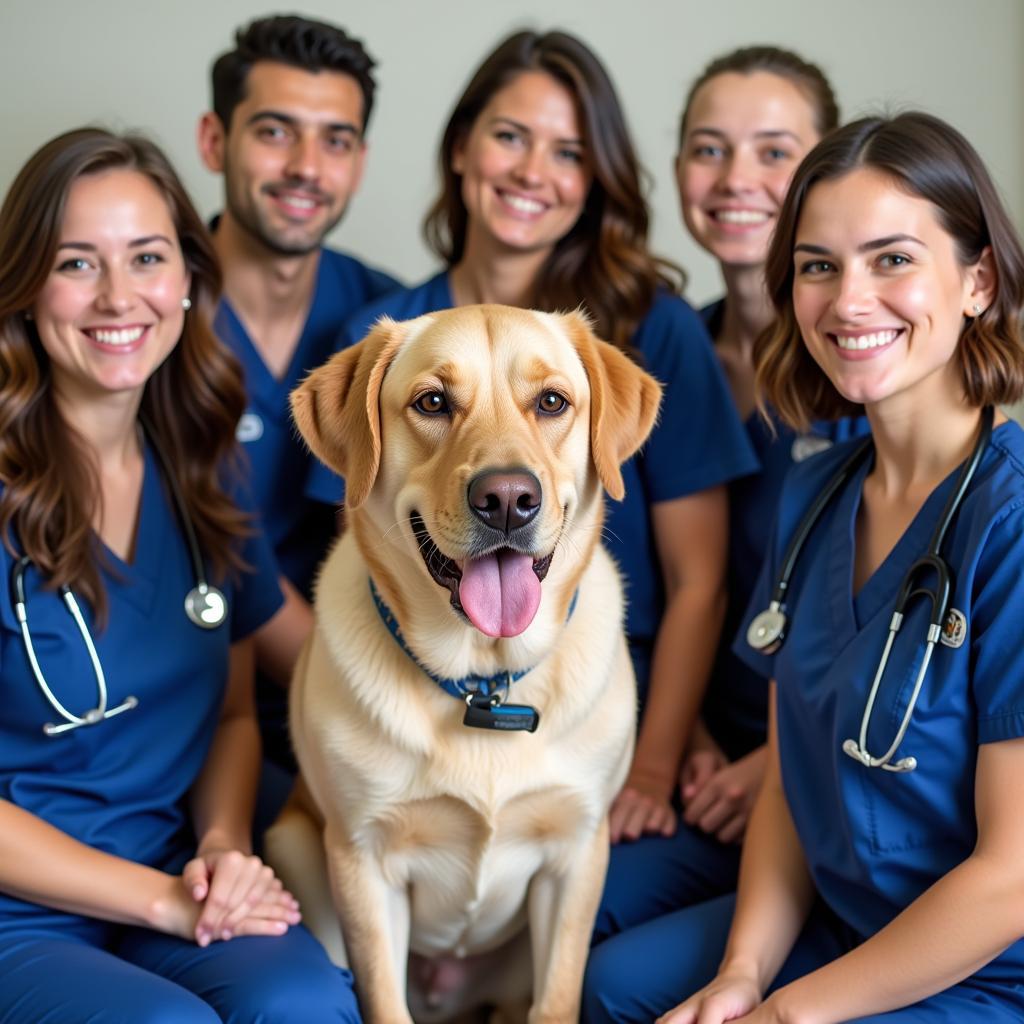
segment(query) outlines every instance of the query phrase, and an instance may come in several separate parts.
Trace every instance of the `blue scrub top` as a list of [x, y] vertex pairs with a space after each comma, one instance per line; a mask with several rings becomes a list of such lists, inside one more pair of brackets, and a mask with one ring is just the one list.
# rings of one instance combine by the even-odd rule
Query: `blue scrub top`
[[[186, 618], [182, 602], [196, 582], [188, 548], [153, 454], [146, 450], [134, 562], [127, 564], [102, 545], [102, 578], [108, 600], [108, 624], [100, 630], [85, 600], [78, 601], [104, 670], [111, 709], [133, 694], [139, 706], [115, 717], [50, 738], [43, 733], [43, 724], [63, 722], [46, 700], [32, 674], [7, 587], [14, 559], [0, 544], [0, 570], [4, 586], [0, 614], [0, 796], [96, 849], [164, 870], [179, 871], [196, 846], [186, 797], [205, 761], [217, 725], [228, 676], [230, 645], [253, 632], [276, 612], [282, 601], [271, 549], [259, 531], [244, 540], [241, 553], [252, 571], [237, 579], [211, 580], [226, 593], [229, 618], [215, 630], [200, 629]], [[27, 616], [35, 650], [49, 687], [68, 710], [79, 715], [98, 704], [97, 682], [82, 637], [60, 597], [31, 566], [25, 574]], [[28, 922], [68, 923], [72, 916], [0, 893], [0, 928]]]
[[[775, 656], [760, 655], [745, 643], [745, 626], [768, 604], [784, 550], [809, 505], [851, 450], [848, 443], [796, 467], [786, 480], [770, 550], [735, 650], [754, 669], [777, 680], [779, 740], [785, 795], [818, 891], [839, 917], [864, 937], [872, 935], [972, 852], [976, 839], [974, 788], [978, 745], [1024, 736], [1024, 646], [1019, 638], [1024, 589], [1024, 432], [1012, 421], [998, 427], [942, 548], [956, 580], [951, 604], [967, 617], [966, 641], [958, 648], [937, 644], [910, 726], [894, 757], [916, 756], [919, 767], [907, 774], [867, 768], [841, 751], [843, 740], [859, 737], [863, 709], [884, 647], [897, 591], [909, 566], [925, 552], [958, 470], [935, 489], [888, 557], [855, 596], [852, 587], [855, 519], [869, 465], [864, 465], [831, 502], [809, 538], [793, 575], [788, 598], [789, 636]], [[892, 651], [868, 731], [868, 750], [880, 757], [894, 740], [923, 654], [929, 606], [921, 599], [910, 605]], [[979, 972], [980, 977], [1016, 981], [1024, 975], [1024, 941], [1019, 941]]]
[[304, 594], [309, 595], [315, 571], [336, 533], [334, 510], [311, 497], [306, 486], [312, 467], [317, 464], [293, 426], [288, 396], [307, 373], [325, 362], [338, 349], [341, 327], [353, 312], [372, 299], [399, 286], [394, 279], [340, 252], [321, 248], [314, 298], [291, 362], [281, 380], [271, 374], [228, 300], [221, 302], [215, 322], [216, 334], [231, 348], [243, 365], [248, 404], [236, 433], [252, 464], [251, 486], [282, 573]]
[[[737, 415], [725, 380], [699, 316], [684, 300], [661, 291], [631, 339], [647, 370], [666, 387], [659, 420], [643, 449], [621, 468], [627, 496], [621, 503], [608, 500], [604, 533], [606, 545], [624, 573], [628, 603], [626, 624], [642, 696], [646, 690], [651, 648], [664, 608], [664, 591], [649, 505], [684, 497], [752, 473], [757, 469], [757, 461]], [[401, 321], [453, 306], [447, 271], [414, 288], [394, 292], [360, 310], [346, 326], [345, 339], [350, 344], [359, 340], [382, 314]], [[319, 493], [330, 495], [330, 475], [318, 470], [312, 478]]]
[[[729, 602], [716, 660], [702, 710], [703, 717], [712, 735], [730, 758], [737, 758], [766, 742], [768, 704], [768, 688], [760, 674], [753, 671], [732, 652], [732, 643], [745, 613], [767, 551], [784, 479], [792, 466], [840, 442], [868, 434], [870, 426], [864, 416], [814, 422], [806, 433], [798, 434], [775, 417], [770, 425], [756, 409], [743, 424], [760, 464], [760, 471], [732, 481], [729, 486], [730, 520], [728, 583]], [[721, 331], [725, 302], [720, 300], [699, 310], [713, 340]]]

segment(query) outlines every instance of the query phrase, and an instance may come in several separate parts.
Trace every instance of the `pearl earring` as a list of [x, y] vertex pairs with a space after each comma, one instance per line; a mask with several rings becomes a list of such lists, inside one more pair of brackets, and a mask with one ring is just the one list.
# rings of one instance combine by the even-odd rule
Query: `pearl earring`
[[190, 298], [186, 296], [181, 301], [181, 305], [183, 310], [187, 311], [192, 308], [192, 302]]
[[981, 315], [983, 311], [982, 306], [978, 303], [974, 303], [972, 308], [974, 316], [977, 317]]

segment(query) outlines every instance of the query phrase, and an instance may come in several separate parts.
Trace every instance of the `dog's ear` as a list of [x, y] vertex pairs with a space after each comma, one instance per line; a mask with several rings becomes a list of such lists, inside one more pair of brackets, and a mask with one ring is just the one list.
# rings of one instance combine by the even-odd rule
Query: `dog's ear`
[[368, 496], [376, 478], [380, 462], [381, 432], [379, 397], [384, 375], [404, 336], [404, 325], [383, 317], [362, 341], [335, 354], [327, 363], [310, 373], [291, 394], [291, 407], [294, 420], [307, 445], [318, 458], [344, 477], [346, 486], [345, 503], [350, 508], [358, 507]]
[[589, 378], [591, 406], [590, 427], [592, 457], [602, 484], [612, 498], [622, 500], [625, 492], [620, 467], [643, 444], [655, 423], [662, 396], [662, 386], [619, 349], [595, 336], [586, 317], [578, 312], [564, 315], [563, 321]]

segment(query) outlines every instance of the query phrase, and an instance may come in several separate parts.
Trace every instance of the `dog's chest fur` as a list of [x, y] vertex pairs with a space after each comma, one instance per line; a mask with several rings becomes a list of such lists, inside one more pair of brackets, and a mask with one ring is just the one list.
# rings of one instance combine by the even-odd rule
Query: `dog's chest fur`
[[340, 574], [321, 594], [346, 594], [344, 610], [321, 600], [317, 610], [322, 619], [344, 614], [346, 643], [335, 647], [320, 628], [309, 650], [309, 664], [292, 699], [299, 716], [292, 725], [303, 733], [303, 774], [319, 806], [337, 810], [345, 835], [376, 864], [390, 889], [409, 892], [412, 951], [426, 955], [474, 953], [494, 947], [524, 927], [527, 892], [531, 879], [548, 868], [562, 872], [573, 864], [581, 838], [590, 836], [622, 781], [631, 751], [634, 694], [619, 623], [621, 604], [611, 563], [601, 551], [584, 580], [588, 616], [609, 619], [588, 630], [577, 648], [569, 628], [558, 649], [513, 687], [510, 700], [535, 703], [542, 712], [541, 733], [485, 732], [462, 725], [463, 704], [429, 682], [383, 627], [369, 597], [364, 568], [332, 558], [323, 572]]
[[518, 931], [525, 923], [526, 890], [531, 878], [570, 845], [593, 810], [581, 795], [558, 787], [539, 793], [520, 794], [500, 806], [485, 808], [478, 797], [471, 803], [455, 795], [441, 795], [390, 808], [384, 817], [366, 823], [362, 836], [378, 854], [383, 875], [392, 884], [410, 891], [412, 951], [427, 955], [476, 951], [494, 946]]

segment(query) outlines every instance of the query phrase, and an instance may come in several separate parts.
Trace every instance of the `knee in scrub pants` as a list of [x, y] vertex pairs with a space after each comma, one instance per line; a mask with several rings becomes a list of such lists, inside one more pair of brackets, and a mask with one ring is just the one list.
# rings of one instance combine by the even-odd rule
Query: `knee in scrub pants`
[[350, 971], [333, 965], [320, 945], [305, 928], [298, 925], [280, 937], [242, 937], [201, 947], [154, 933], [136, 930], [134, 946], [127, 955], [132, 961], [176, 982], [209, 1003], [227, 1024], [358, 1024], [361, 1020]]
[[174, 1024], [220, 1024], [221, 1017], [208, 1004], [194, 994], [169, 981], [86, 942], [46, 936], [32, 936], [15, 939], [5, 936], [0, 945], [0, 1024]]
[[596, 946], [613, 936], [659, 917], [711, 900], [735, 890], [738, 873], [740, 846], [720, 843], [714, 836], [680, 822], [673, 837], [644, 836], [637, 840], [619, 842], [612, 847], [604, 889], [592, 936], [592, 945]]

